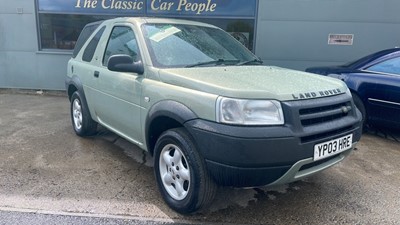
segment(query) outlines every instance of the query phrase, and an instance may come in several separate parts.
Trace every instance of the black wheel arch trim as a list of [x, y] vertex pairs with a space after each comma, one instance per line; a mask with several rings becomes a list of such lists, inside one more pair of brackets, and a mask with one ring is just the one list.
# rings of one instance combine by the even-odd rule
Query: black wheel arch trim
[[179, 102], [171, 100], [165, 100], [157, 103], [152, 106], [149, 111], [146, 118], [145, 125], [146, 143], [149, 148], [149, 151], [152, 152], [151, 146], [150, 141], [151, 143], [151, 138], [149, 134], [151, 125], [154, 120], [161, 117], [166, 117], [176, 121], [183, 126], [186, 122], [191, 120], [198, 119], [198, 116], [187, 106]]
[[74, 75], [72, 78], [68, 77], [67, 77], [65, 82], [67, 95], [68, 95], [69, 100], [71, 100], [71, 97], [73, 93], [69, 93], [69, 90], [71, 86], [74, 86], [80, 94], [82, 103], [87, 109], [89, 109], [88, 106], [85, 94], [82, 83], [78, 76]]

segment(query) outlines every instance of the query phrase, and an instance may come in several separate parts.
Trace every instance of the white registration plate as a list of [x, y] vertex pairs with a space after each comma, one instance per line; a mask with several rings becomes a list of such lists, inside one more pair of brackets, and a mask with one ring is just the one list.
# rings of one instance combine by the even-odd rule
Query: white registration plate
[[314, 161], [320, 160], [340, 153], [351, 148], [352, 146], [352, 138], [353, 136], [354, 135], [350, 134], [343, 137], [338, 138], [333, 140], [317, 144], [314, 147]]

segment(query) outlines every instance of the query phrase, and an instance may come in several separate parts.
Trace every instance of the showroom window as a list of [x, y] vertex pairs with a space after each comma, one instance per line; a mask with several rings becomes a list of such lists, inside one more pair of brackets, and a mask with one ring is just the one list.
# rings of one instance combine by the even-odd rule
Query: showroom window
[[89, 23], [97, 21], [113, 18], [113, 16], [74, 15], [58, 14], [39, 14], [40, 28], [40, 45], [42, 50], [50, 49], [71, 50], [73, 49], [75, 45], [79, 35], [84, 26]]
[[[112, 1], [108, 0], [101, 1], [79, 0], [36, 0], [38, 24], [39, 50], [44, 51], [73, 51], [75, 44], [81, 31], [86, 24], [97, 21], [123, 16], [135, 16], [164, 17], [185, 19], [198, 21], [212, 24], [221, 28], [233, 35], [238, 40], [251, 50], [253, 50], [255, 25], [256, 9], [258, 4], [258, 0], [188, 0], [184, 1], [174, 0], [165, 0], [161, 1], [143, 0]], [[164, 7], [169, 4], [168, 8]]]

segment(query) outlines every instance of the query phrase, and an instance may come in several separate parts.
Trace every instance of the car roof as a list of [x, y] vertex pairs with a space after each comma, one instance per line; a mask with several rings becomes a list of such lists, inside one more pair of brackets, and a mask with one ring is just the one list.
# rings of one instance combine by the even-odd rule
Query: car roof
[[157, 23], [164, 24], [162, 23], [175, 24], [183, 24], [208, 27], [216, 28], [220, 29], [219, 28], [213, 25], [196, 21], [189, 20], [183, 19], [165, 18], [145, 17], [117, 17], [119, 18], [115, 18], [102, 21], [102, 22], [109, 23], [124, 23], [126, 22], [139, 25], [149, 23]]
[[371, 54], [349, 63], [345, 64], [344, 67], [347, 67], [353, 69], [358, 69], [363, 68], [366, 66], [367, 66], [373, 62], [378, 59], [382, 59], [391, 58], [400, 54], [400, 48], [396, 48], [387, 49], [373, 53]]

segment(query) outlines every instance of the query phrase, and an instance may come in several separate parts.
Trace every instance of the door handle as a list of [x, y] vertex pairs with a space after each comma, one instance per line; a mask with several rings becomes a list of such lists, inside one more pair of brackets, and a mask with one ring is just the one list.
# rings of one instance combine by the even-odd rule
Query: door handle
[[95, 71], [94, 73], [94, 77], [98, 78], [100, 74], [99, 71]]

